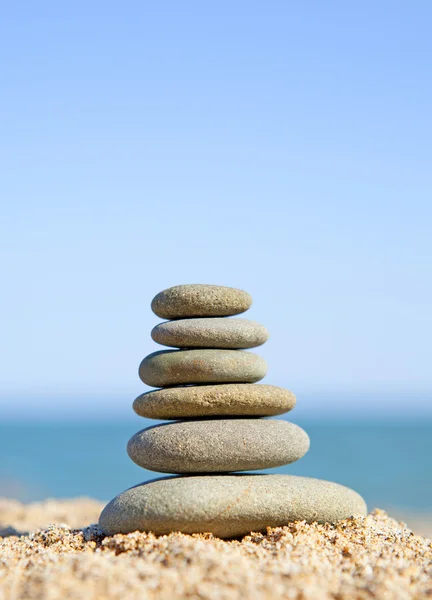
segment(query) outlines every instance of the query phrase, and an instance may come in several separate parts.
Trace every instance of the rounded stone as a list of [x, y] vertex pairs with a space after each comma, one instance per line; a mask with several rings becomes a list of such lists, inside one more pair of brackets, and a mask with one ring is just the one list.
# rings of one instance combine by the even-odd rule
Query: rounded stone
[[232, 318], [195, 318], [193, 319], [182, 319], [158, 324], [151, 332], [151, 336], [154, 341], [165, 346], [184, 348], [211, 348], [244, 349], [259, 346], [266, 342], [269, 336], [267, 329], [258, 323], [246, 319]]
[[145, 384], [156, 387], [161, 387], [185, 384], [206, 383], [253, 383], [262, 379], [267, 371], [267, 365], [265, 360], [257, 354], [238, 350], [195, 349], [197, 350], [170, 350], [155, 352], [144, 358], [139, 367], [139, 376]]
[[151, 391], [143, 394], [136, 398], [133, 404], [133, 408], [138, 415], [149, 418], [158, 419], [175, 419], [216, 416], [272, 416], [282, 414], [294, 408], [296, 402], [295, 395], [288, 390], [275, 386], [263, 384], [228, 384], [175, 387]]
[[210, 533], [222, 538], [238, 537], [254, 532], [264, 531], [268, 527], [284, 526], [293, 521], [320, 522], [334, 523], [345, 518], [367, 516], [367, 507], [361, 496], [351, 489], [335, 483], [311, 478], [286, 475], [215, 475], [207, 476], [171, 477], [154, 480], [134, 487], [120, 494], [105, 507], [100, 516], [99, 525], [108, 536], [118, 533], [126, 534], [136, 531], [151, 531], [158, 535], [174, 532], [193, 533]]
[[247, 292], [234, 288], [216, 285], [200, 284], [188, 284], [171, 287], [157, 294], [152, 301], [151, 308], [156, 315], [165, 319], [174, 319], [194, 317], [212, 317], [229, 316], [239, 314], [249, 309], [252, 303], [252, 298]]
[[275, 467], [291, 463], [301, 458], [309, 450], [309, 438], [305, 431], [296, 425], [282, 420], [250, 419], [230, 419], [178, 421], [146, 428], [134, 435], [129, 441], [127, 449], [130, 458], [141, 467], [154, 471], [166, 473], [199, 473], [255, 470]]

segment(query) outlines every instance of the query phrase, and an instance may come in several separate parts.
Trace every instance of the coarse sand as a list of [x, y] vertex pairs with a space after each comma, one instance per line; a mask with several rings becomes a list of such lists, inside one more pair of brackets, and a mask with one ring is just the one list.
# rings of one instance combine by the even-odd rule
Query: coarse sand
[[[0, 600], [37, 599], [55, 600], [60, 598], [124, 600], [163, 598], [176, 599], [291, 599], [305, 600], [432, 599], [432, 542], [414, 533], [378, 509], [365, 518], [346, 519], [335, 525], [306, 524], [299, 522], [249, 535], [240, 540], [221, 540], [209, 535], [187, 535], [175, 533], [158, 537], [150, 533], [136, 533], [105, 537], [95, 525], [77, 529], [71, 529], [97, 520], [102, 504], [93, 500], [48, 501], [25, 506], [16, 501], [2, 499], [0, 503], [0, 547]], [[68, 524], [47, 526], [49, 522], [63, 522]], [[32, 529], [30, 534], [18, 535]]]

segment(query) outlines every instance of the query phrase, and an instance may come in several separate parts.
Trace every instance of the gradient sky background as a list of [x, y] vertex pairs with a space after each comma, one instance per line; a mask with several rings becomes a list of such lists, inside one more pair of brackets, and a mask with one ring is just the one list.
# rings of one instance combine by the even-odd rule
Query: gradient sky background
[[201, 1], [45, 2], [34, 3], [3, 2], [0, 9], [1, 115], [0, 241], [2, 267], [0, 377], [0, 402], [9, 416], [48, 416], [129, 415], [131, 400], [146, 388], [137, 377], [137, 365], [146, 354], [157, 349], [148, 334], [158, 320], [148, 306], [157, 291], [179, 283], [214, 283], [245, 288], [255, 297], [250, 317], [267, 325], [273, 337], [259, 351], [270, 362], [266, 382], [289, 387], [310, 400], [310, 411], [422, 414], [431, 410], [432, 277], [432, 111], [432, 3], [425, 1], [303, 2]]

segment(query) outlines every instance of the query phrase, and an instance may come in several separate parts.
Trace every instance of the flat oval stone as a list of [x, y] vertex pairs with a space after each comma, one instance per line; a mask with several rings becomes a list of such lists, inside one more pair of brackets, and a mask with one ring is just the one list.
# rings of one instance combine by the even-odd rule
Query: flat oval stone
[[133, 408], [138, 415], [149, 418], [158, 419], [178, 419], [194, 417], [225, 416], [272, 416], [282, 414], [294, 408], [296, 402], [295, 395], [288, 390], [275, 386], [263, 384], [244, 384], [235, 384], [204, 385], [166, 388], [145, 393], [136, 398], [133, 404]]
[[149, 470], [167, 473], [198, 473], [239, 471], [263, 469], [289, 464], [301, 458], [309, 450], [309, 436], [297, 425], [281, 420], [249, 419], [219, 419], [217, 420], [201, 420], [179, 421], [146, 428], [134, 435], [129, 441], [127, 449], [130, 458], [138, 465]]
[[139, 376], [145, 384], [156, 387], [161, 387], [185, 384], [204, 383], [234, 383], [238, 382], [253, 383], [262, 379], [267, 371], [267, 365], [265, 360], [256, 354], [239, 350], [196, 349], [197, 350], [169, 350], [156, 352], [149, 355], [141, 362], [139, 369]]
[[151, 531], [158, 535], [174, 532], [193, 533], [212, 533], [220, 538], [239, 537], [254, 532], [265, 531], [266, 527], [284, 526], [293, 521], [332, 523], [351, 517], [366, 517], [367, 507], [361, 496], [351, 489], [335, 483], [311, 478], [286, 475], [212, 475], [214, 476], [172, 477], [158, 479], [133, 487], [117, 496], [105, 507], [100, 516], [99, 525], [108, 536], [118, 533], [126, 534], [136, 531]]
[[174, 319], [194, 317], [210, 317], [229, 316], [239, 314], [249, 309], [252, 303], [252, 298], [247, 292], [234, 288], [216, 285], [200, 284], [188, 284], [171, 287], [157, 294], [152, 301], [151, 308], [156, 315], [165, 319]]
[[196, 318], [192, 319], [183, 319], [161, 323], [154, 327], [151, 333], [152, 340], [166, 346], [182, 348], [219, 348], [244, 349], [259, 346], [268, 340], [269, 334], [265, 327], [253, 321], [236, 318]]

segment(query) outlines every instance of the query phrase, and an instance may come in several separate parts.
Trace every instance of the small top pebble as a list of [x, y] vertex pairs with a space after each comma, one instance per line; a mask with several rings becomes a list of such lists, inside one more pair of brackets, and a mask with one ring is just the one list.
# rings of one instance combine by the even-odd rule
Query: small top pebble
[[176, 319], [194, 317], [219, 317], [236, 315], [244, 312], [249, 309], [252, 304], [252, 297], [246, 292], [239, 289], [223, 286], [203, 284], [187, 284], [172, 287], [165, 290], [156, 295], [152, 301], [151, 308], [156, 315], [164, 319]]

